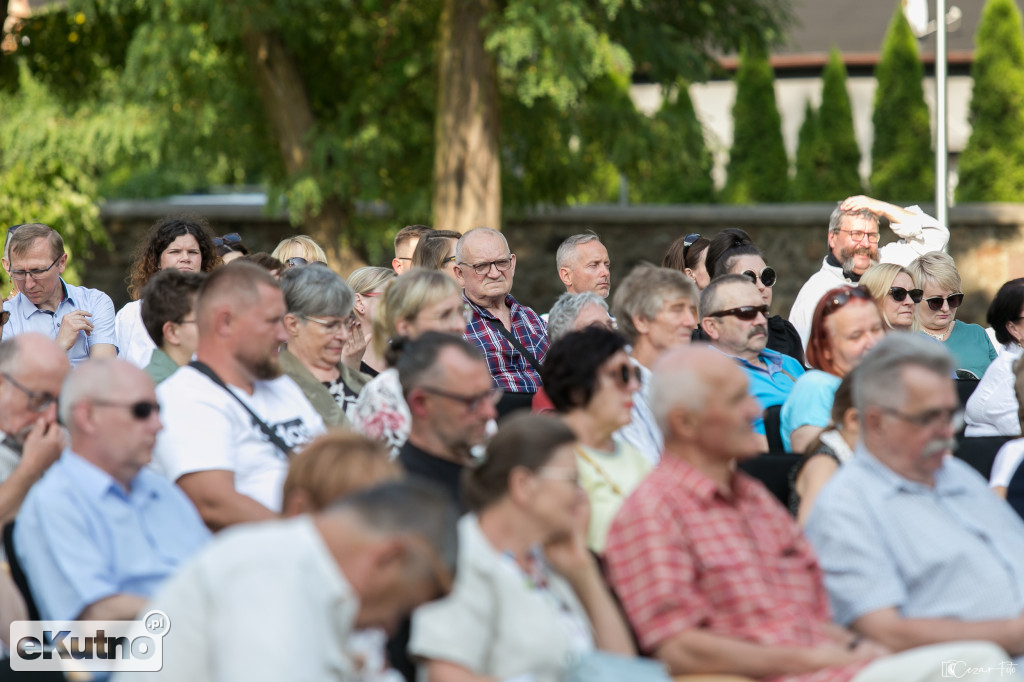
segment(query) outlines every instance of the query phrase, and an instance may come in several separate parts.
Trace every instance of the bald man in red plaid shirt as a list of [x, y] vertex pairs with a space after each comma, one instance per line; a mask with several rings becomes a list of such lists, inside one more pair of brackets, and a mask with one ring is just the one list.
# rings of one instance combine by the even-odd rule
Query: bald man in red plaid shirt
[[650, 404], [665, 437], [665, 452], [658, 466], [624, 503], [609, 532], [606, 551], [609, 579], [622, 602], [643, 651], [663, 661], [673, 674], [728, 673], [787, 682], [914, 680], [939, 679], [942, 661], [967, 660], [972, 668], [996, 666], [1009, 658], [997, 647], [982, 643], [961, 643], [920, 648], [889, 657], [889, 650], [832, 623], [818, 560], [791, 516], [759, 482], [734, 469], [735, 460], [753, 457], [760, 451], [752, 423], [759, 415], [758, 403], [748, 392], [745, 374], [728, 357], [708, 348], [684, 347], [669, 352], [655, 365]]

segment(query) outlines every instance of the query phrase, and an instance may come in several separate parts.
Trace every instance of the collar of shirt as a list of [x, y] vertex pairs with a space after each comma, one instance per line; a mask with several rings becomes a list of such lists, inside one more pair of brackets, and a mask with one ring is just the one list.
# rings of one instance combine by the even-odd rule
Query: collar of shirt
[[908, 479], [895, 472], [870, 453], [862, 441], [858, 441], [853, 458], [845, 466], [855, 466], [864, 470], [877, 479], [880, 491], [885, 495], [895, 495], [900, 493], [923, 494], [933, 494], [941, 497], [961, 494], [967, 492], [963, 482], [957, 479], [951, 468], [945, 462], [935, 473], [935, 486], [931, 487]]
[[90, 496], [99, 499], [110, 493], [130, 502], [141, 503], [148, 499], [159, 497], [159, 491], [150, 485], [141, 471], [133, 480], [130, 491], [126, 490], [120, 483], [107, 473], [81, 456], [66, 448], [61, 457], [60, 464], [79, 487], [85, 490]]
[[[469, 299], [463, 289], [463, 299], [480, 315], [485, 318], [497, 320], [498, 319], [485, 308], [477, 304]], [[504, 301], [510, 310], [510, 317], [515, 317], [518, 311], [519, 305], [515, 298], [510, 294], [506, 294]]]
[[61, 300], [58, 304], [55, 311], [49, 311], [41, 309], [29, 300], [25, 294], [20, 292], [12, 299], [11, 304], [13, 309], [12, 314], [18, 314], [25, 319], [36, 313], [55, 314], [65, 303], [69, 303], [73, 306], [76, 305], [73, 298], [73, 289], [76, 287], [69, 287], [61, 277], [60, 279], [63, 295]]
[[744, 358], [727, 353], [723, 350], [712, 344], [710, 347], [727, 356], [736, 360], [743, 365], [757, 371], [766, 372], [770, 375], [774, 375], [783, 369], [783, 355], [777, 352], [766, 348], [759, 353], [758, 358], [765, 366], [760, 366], [752, 363]]
[[830, 249], [824, 262], [829, 266], [837, 270], [841, 277], [855, 284], [859, 282], [861, 276], [852, 272], [848, 272], [844, 270], [841, 263], [834, 255]]
[[749, 490], [750, 482], [740, 475], [733, 473], [730, 478], [730, 495], [723, 494], [718, 487], [710, 478], [683, 459], [671, 453], [666, 450], [657, 466], [662, 472], [659, 476], [670, 478], [668, 482], [673, 488], [687, 490], [704, 505], [708, 506], [717, 499], [734, 505], [747, 496]]

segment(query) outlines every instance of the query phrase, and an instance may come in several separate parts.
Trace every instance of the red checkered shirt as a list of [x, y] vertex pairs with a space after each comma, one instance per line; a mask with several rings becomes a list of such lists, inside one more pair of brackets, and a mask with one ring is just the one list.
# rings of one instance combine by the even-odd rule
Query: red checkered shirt
[[[532, 367], [529, 362], [488, 320], [501, 324], [491, 313], [463, 296], [473, 309], [473, 316], [465, 331], [465, 338], [480, 349], [484, 355], [492, 377], [497, 385], [506, 392], [519, 393], [534, 393], [542, 386], [540, 376]], [[525, 349], [533, 355], [538, 364], [543, 363], [549, 344], [545, 323], [535, 311], [518, 303], [511, 295], [507, 295], [505, 302], [509, 308], [513, 335]]]
[[[673, 637], [695, 627], [715, 634], [760, 644], [813, 647], [833, 642], [827, 631], [830, 615], [821, 571], [812, 549], [789, 514], [760, 483], [740, 472], [733, 476], [731, 496], [724, 496], [710, 479], [681, 459], [666, 452], [656, 468], [623, 504], [610, 529], [605, 552], [609, 578], [645, 651], [651, 653]], [[864, 663], [802, 675], [771, 678], [777, 682], [844, 682], [864, 668]]]

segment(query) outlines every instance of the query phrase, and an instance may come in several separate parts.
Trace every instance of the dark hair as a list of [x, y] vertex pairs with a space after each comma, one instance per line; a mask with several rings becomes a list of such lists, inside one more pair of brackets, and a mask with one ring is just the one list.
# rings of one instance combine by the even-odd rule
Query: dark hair
[[457, 240], [461, 237], [461, 233], [449, 230], [432, 230], [420, 239], [412, 255], [411, 267], [421, 267], [434, 270], [441, 270], [450, 249], [449, 240]]
[[162, 347], [164, 340], [163, 327], [166, 322], [179, 323], [194, 309], [198, 292], [205, 278], [205, 273], [187, 273], [171, 268], [156, 273], [143, 288], [141, 294], [141, 315], [144, 327], [158, 348]]
[[438, 357], [445, 348], [457, 348], [468, 357], [482, 362], [484, 358], [480, 351], [460, 335], [434, 331], [426, 331], [414, 340], [410, 340], [406, 337], [395, 337], [400, 341], [391, 344], [390, 353], [396, 344], [394, 363], [388, 363], [397, 369], [404, 396], [408, 396], [410, 391], [420, 385], [422, 378], [436, 368]]
[[710, 278], [727, 273], [732, 260], [740, 256], [749, 255], [762, 256], [761, 252], [754, 244], [746, 232], [737, 228], [726, 228], [714, 236], [711, 240], [705, 262], [705, 266]]
[[1014, 338], [1010, 335], [1006, 327], [1008, 323], [1017, 321], [1021, 317], [1021, 313], [1024, 308], [1024, 278], [1017, 278], [1003, 284], [993, 299], [987, 312], [987, 323], [994, 329], [996, 338], [999, 343], [1004, 345], [1013, 342]]
[[625, 348], [627, 340], [618, 333], [602, 327], [592, 326], [571, 332], [561, 337], [550, 346], [541, 369], [542, 386], [558, 413], [565, 413], [575, 408], [585, 407], [593, 397], [599, 367], [617, 352]]
[[140, 298], [142, 289], [152, 276], [160, 270], [160, 260], [163, 253], [176, 238], [190, 234], [195, 238], [199, 246], [201, 257], [201, 271], [208, 272], [221, 263], [221, 258], [213, 243], [213, 235], [207, 222], [201, 217], [189, 215], [165, 216], [151, 227], [145, 241], [136, 249], [128, 281], [128, 292], [134, 298]]
[[504, 420], [498, 431], [488, 444], [484, 460], [476, 467], [463, 472], [461, 489], [464, 506], [471, 512], [478, 512], [503, 498], [508, 492], [509, 476], [514, 469], [521, 467], [535, 473], [550, 461], [556, 449], [577, 439], [571, 429], [556, 417], [525, 413], [513, 415]]
[[262, 268], [268, 272], [272, 272], [276, 271], [280, 274], [285, 271], [286, 267], [284, 263], [265, 252], [255, 252], [257, 253], [248, 254], [240, 258], [235, 262], [246, 262]]
[[711, 241], [702, 236], [697, 239], [687, 248], [685, 244], [686, 236], [677, 239], [672, 243], [663, 258], [662, 267], [671, 268], [681, 272], [688, 268], [695, 271], [699, 263], [700, 256], [710, 245]]
[[[223, 257], [229, 253], [236, 252], [241, 253], [243, 256], [251, 254], [249, 248], [245, 245], [240, 236], [236, 233], [231, 233], [215, 238], [215, 246], [218, 254]], [[228, 241], [226, 237], [238, 237], [237, 241]], [[219, 244], [216, 243], [219, 239]]]

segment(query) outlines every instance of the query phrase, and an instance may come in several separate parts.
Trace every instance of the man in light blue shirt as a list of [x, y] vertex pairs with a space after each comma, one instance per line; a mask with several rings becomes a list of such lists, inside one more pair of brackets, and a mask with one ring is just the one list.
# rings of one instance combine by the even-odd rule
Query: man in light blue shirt
[[69, 285], [61, 277], [67, 262], [63, 241], [58, 233], [46, 225], [30, 224], [20, 226], [10, 240], [9, 274], [20, 292], [3, 305], [11, 315], [3, 331], [4, 338], [27, 332], [41, 333], [55, 340], [67, 353], [73, 368], [90, 357], [115, 357], [117, 352], [113, 304], [109, 296], [99, 290]]
[[[757, 287], [744, 275], [732, 274], [715, 278], [701, 293], [699, 309], [701, 326], [714, 348], [735, 359], [747, 376], [749, 393], [757, 399], [762, 412], [769, 407], [783, 404], [797, 380], [805, 371], [800, 362], [793, 358], [766, 348], [768, 337], [768, 310]], [[762, 451], [768, 450], [763, 417], [758, 417], [754, 424], [755, 432], [762, 436]]]
[[918, 335], [890, 334], [865, 357], [854, 380], [854, 402], [860, 414], [861, 441], [852, 460], [842, 466], [824, 487], [810, 515], [806, 533], [819, 555], [836, 620], [895, 650], [954, 640], [987, 640], [1000, 646], [1024, 664], [1024, 523], [970, 466], [950, 456], [962, 415], [951, 376], [954, 361], [944, 347]]
[[153, 383], [142, 370], [117, 359], [89, 360], [69, 375], [62, 388], [60, 415], [70, 434], [70, 447], [30, 492], [15, 522], [15, 547], [43, 619], [134, 620], [156, 588], [209, 539], [209, 533], [188, 498], [172, 483], [145, 468], [161, 424]]

